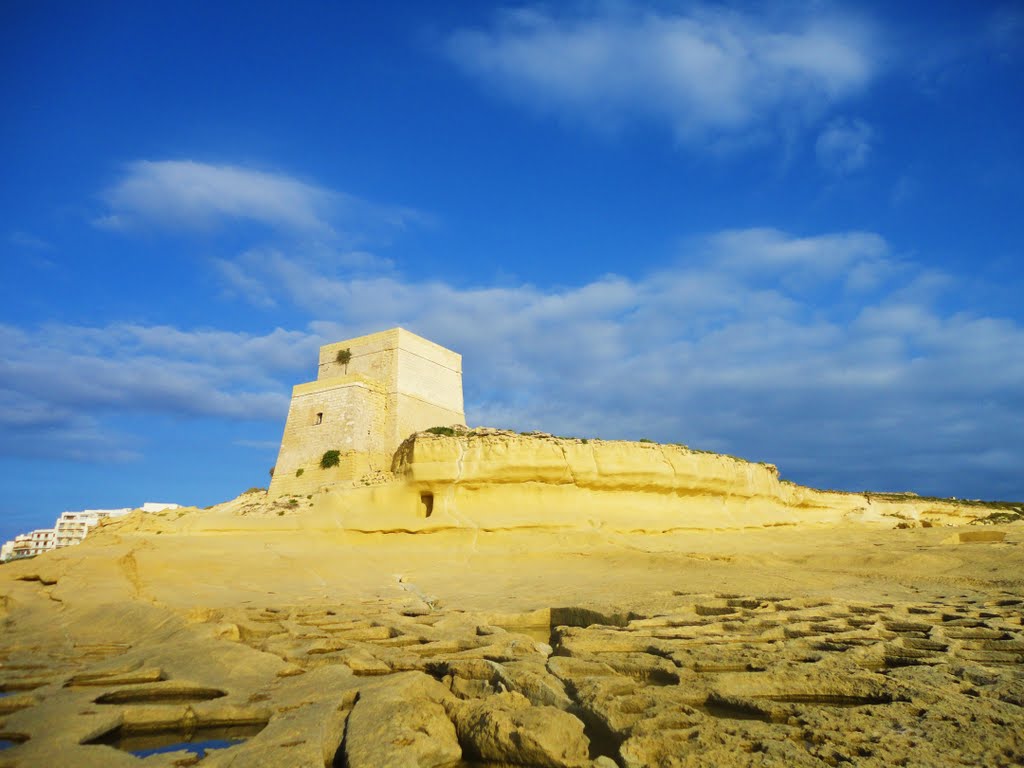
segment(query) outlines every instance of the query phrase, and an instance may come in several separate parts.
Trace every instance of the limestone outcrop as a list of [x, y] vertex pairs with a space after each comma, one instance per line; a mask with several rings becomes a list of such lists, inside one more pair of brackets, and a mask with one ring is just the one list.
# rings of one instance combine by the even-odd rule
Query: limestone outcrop
[[589, 739], [585, 736], [583, 723], [571, 714], [550, 706], [534, 706], [524, 695], [513, 692], [503, 692], [463, 701], [456, 699], [450, 702], [448, 709], [467, 757], [479, 761], [507, 763], [545, 768], [586, 768], [592, 764], [589, 758]]
[[[991, 514], [999, 508], [902, 494], [835, 493], [806, 488], [781, 480], [775, 466], [687, 448], [681, 445], [561, 438], [540, 433], [522, 434], [487, 428], [469, 430], [463, 426], [461, 355], [399, 327], [386, 331], [326, 345], [320, 349], [316, 380], [295, 386], [268, 497], [296, 508], [324, 490], [333, 496], [329, 503], [312, 505], [326, 514], [318, 524], [339, 524], [357, 530], [438, 530], [452, 527], [491, 530], [518, 528], [664, 533], [668, 531], [798, 525], [830, 525], [848, 521], [911, 525], [958, 524]], [[199, 524], [231, 530], [231, 521], [212, 518]]]
[[409, 437], [395, 453], [391, 471], [419, 494], [418, 513], [488, 528], [541, 526], [659, 533], [687, 529], [727, 529], [787, 525], [832, 525], [843, 522], [878, 523], [891, 526], [962, 524], [1004, 510], [1003, 506], [953, 500], [927, 499], [910, 494], [843, 493], [810, 489], [780, 479], [776, 466], [678, 446], [639, 442], [569, 439], [537, 434], [523, 435], [501, 430], [461, 430], [447, 436], [421, 432]]
[[434, 768], [448, 766], [462, 758], [462, 751], [454, 727], [442, 703], [451, 697], [450, 692], [429, 676], [414, 672], [405, 672], [367, 686], [362, 690], [348, 721], [348, 732], [344, 750], [348, 768]]
[[[506, 531], [549, 531], [602, 540], [615, 536], [684, 534], [688, 532], [852, 525], [891, 528], [960, 526], [988, 519], [1006, 522], [1024, 518], [1024, 504], [926, 498], [907, 493], [850, 493], [809, 489], [781, 479], [775, 466], [678, 446], [639, 442], [568, 439], [498, 430], [458, 428], [449, 435], [422, 431], [407, 438], [395, 453], [390, 472], [375, 472], [351, 481], [330, 480], [306, 489], [308, 493], [270, 496], [257, 490], [208, 510], [175, 510], [162, 514], [134, 515], [107, 525], [105, 530], [201, 534], [343, 531], [366, 533], [424, 533], [462, 530], [468, 535]], [[962, 541], [982, 533], [964, 533]]]
[[[141, 764], [157, 768], [203, 765], [212, 768], [511, 765], [551, 768], [645, 768], [649, 766], [758, 766], [1019, 765], [1024, 759], [1024, 583], [1020, 550], [1024, 529], [1018, 523], [1002, 542], [976, 542], [972, 565], [931, 530], [880, 530], [859, 546], [852, 537], [838, 545], [858, 561], [880, 543], [896, 565], [852, 580], [821, 529], [780, 559], [776, 549], [795, 532], [715, 533], [718, 556], [732, 558], [711, 577], [734, 591], [699, 592], [701, 576], [716, 562], [669, 559], [633, 550], [597, 551], [565, 542], [544, 553], [540, 533], [527, 535], [538, 551], [517, 556], [502, 541], [455, 568], [452, 559], [469, 554], [444, 532], [428, 538], [398, 534], [394, 549], [368, 534], [358, 547], [339, 539], [305, 543], [302, 558], [281, 559], [289, 547], [257, 536], [217, 566], [213, 555], [227, 546], [219, 537], [109, 533], [91, 545], [0, 568], [0, 586], [8, 605], [0, 654], [0, 767], [71, 765], [82, 768], [126, 768], [140, 764], [131, 751], [167, 744]], [[97, 563], [126, 550], [137, 552], [136, 598]], [[428, 606], [387, 573], [400, 564], [445, 598]], [[521, 589], [526, 570], [541, 577], [544, 587]], [[582, 594], [605, 596], [586, 605], [564, 602]], [[192, 564], [190, 589], [182, 589], [181, 565]], [[199, 758], [203, 735], [219, 740]], [[555, 608], [527, 610], [544, 600]], [[507, 612], [480, 610], [497, 604]]]

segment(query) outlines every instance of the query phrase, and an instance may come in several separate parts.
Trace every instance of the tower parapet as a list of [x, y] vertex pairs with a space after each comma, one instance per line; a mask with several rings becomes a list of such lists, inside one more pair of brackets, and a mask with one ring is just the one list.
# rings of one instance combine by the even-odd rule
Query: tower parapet
[[[271, 496], [307, 493], [325, 483], [355, 479], [374, 471], [389, 471], [394, 452], [409, 434], [438, 425], [464, 423], [461, 356], [400, 327], [381, 332], [321, 346], [316, 380], [294, 387], [281, 445], [269, 491]], [[326, 451], [338, 451], [338, 465], [324, 469], [319, 464]]]

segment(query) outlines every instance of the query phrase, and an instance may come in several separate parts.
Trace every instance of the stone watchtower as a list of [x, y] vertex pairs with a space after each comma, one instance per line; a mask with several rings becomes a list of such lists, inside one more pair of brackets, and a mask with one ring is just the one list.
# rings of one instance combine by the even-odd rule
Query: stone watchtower
[[[375, 470], [390, 470], [393, 453], [408, 435], [433, 426], [465, 423], [460, 355], [399, 327], [385, 331], [320, 347], [317, 381], [295, 385], [269, 494], [273, 497], [289, 494], [309, 493], [326, 482], [355, 479]], [[324, 470], [319, 466], [324, 452], [339, 450], [339, 466]], [[351, 354], [348, 363], [339, 362], [339, 352], [346, 350]]]

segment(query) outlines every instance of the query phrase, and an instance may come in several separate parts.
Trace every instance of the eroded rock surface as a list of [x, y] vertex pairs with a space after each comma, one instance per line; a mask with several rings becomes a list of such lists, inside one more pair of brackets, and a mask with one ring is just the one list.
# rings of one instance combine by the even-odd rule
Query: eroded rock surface
[[[108, 648], [65, 640], [19, 647], [5, 634], [2, 674], [2, 732], [26, 741], [0, 753], [0, 765], [29, 766], [57, 754], [77, 765], [134, 765], [134, 758], [111, 747], [78, 744], [117, 726], [141, 730], [238, 722], [267, 722], [265, 729], [240, 747], [208, 753], [203, 766], [450, 766], [461, 758], [554, 768], [587, 766], [601, 756], [627, 768], [658, 765], [1014, 765], [1024, 761], [1024, 598], [1006, 594], [985, 600], [952, 597], [916, 602], [867, 602], [764, 595], [679, 595], [664, 600], [664, 610], [618, 626], [554, 627], [553, 648], [520, 633], [475, 624], [471, 614], [441, 611], [425, 616], [403, 616], [401, 599], [346, 610], [342, 605], [220, 611], [203, 621], [164, 620], [156, 633]], [[181, 753], [149, 758], [146, 765], [184, 765]], [[239, 628], [239, 640], [217, 639], [225, 618]]]
[[361, 688], [358, 702], [348, 719], [344, 750], [347, 768], [432, 768], [449, 765], [463, 757], [456, 732], [443, 704], [452, 695], [430, 676], [409, 671]]
[[580, 768], [589, 765], [589, 741], [585, 735], [583, 722], [566, 712], [549, 706], [532, 706], [527, 698], [515, 692], [505, 692], [463, 702], [457, 701], [450, 703], [448, 709], [468, 758], [479, 760], [510, 763], [548, 768]]
[[[476, 761], [538, 766], [880, 766], [1020, 765], [1024, 760], [1024, 527], [1001, 526], [1004, 536], [948, 545], [949, 530], [794, 529], [666, 536], [455, 531], [391, 534], [325, 530], [197, 533], [185, 515], [181, 526], [113, 527], [82, 546], [0, 568], [0, 766], [248, 768], [409, 765], [463, 767]], [[187, 743], [190, 736], [236, 726], [250, 728], [242, 742], [198, 756]], [[141, 759], [111, 743], [153, 731], [171, 735], [169, 750]], [[319, 526], [318, 517], [293, 520]]]

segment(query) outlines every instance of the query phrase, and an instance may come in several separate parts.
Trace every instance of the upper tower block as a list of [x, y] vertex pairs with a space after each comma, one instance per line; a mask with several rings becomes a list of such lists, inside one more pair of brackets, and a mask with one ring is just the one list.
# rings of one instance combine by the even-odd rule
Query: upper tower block
[[[389, 330], [323, 346], [319, 354], [318, 381], [325, 381], [340, 376], [358, 373], [378, 382], [384, 387], [388, 400], [388, 410], [394, 417], [385, 430], [391, 453], [412, 433], [432, 426], [464, 423], [461, 355], [401, 328]], [[348, 365], [337, 362], [338, 352], [346, 349], [352, 354]]]
[[[303, 492], [333, 480], [354, 479], [369, 471], [389, 469], [395, 449], [412, 433], [432, 426], [465, 423], [460, 355], [401, 328], [397, 328], [320, 347], [317, 381], [295, 386], [270, 491], [272, 496]], [[320, 468], [321, 457], [328, 450], [339, 450], [340, 466], [325, 471]], [[339, 361], [339, 352], [349, 351], [348, 363]]]

